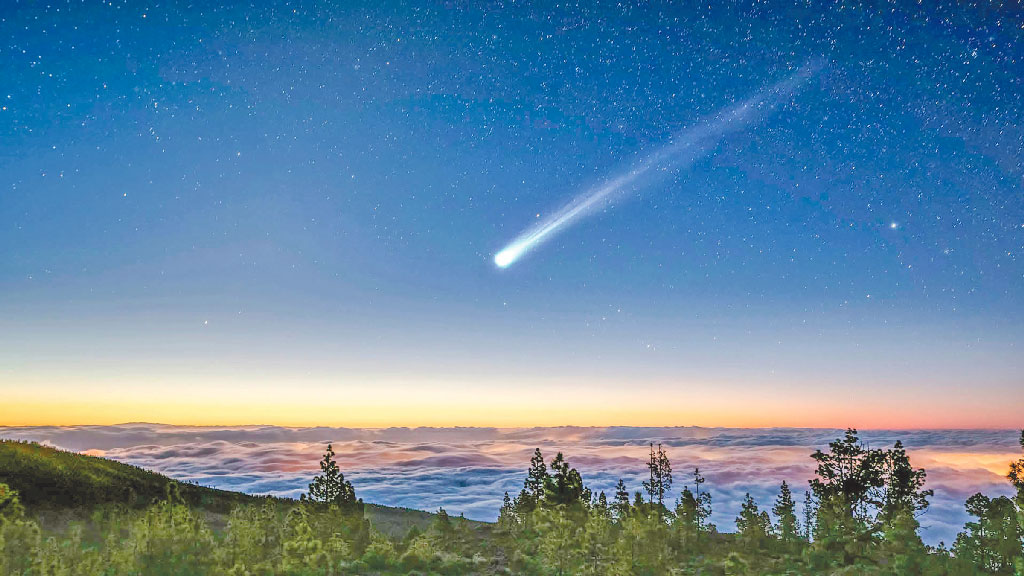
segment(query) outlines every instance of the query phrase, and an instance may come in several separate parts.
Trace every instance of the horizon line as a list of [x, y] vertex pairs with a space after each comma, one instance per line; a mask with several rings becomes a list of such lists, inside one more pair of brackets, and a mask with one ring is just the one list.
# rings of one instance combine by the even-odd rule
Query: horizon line
[[383, 430], [406, 429], [410, 430], [425, 429], [431, 430], [458, 429], [521, 430], [526, 429], [596, 429], [619, 428], [648, 429], [714, 429], [759, 430], [785, 429], [792, 430], [841, 430], [852, 429], [860, 431], [987, 431], [1024, 430], [1024, 422], [1019, 426], [954, 426], [950, 427], [930, 426], [915, 427], [831, 426], [793, 426], [787, 425], [741, 426], [717, 425], [713, 426], [693, 424], [653, 425], [610, 424], [604, 425], [577, 425], [573, 424], [545, 425], [494, 426], [480, 425], [404, 425], [396, 424], [385, 426], [352, 426], [323, 424], [319, 425], [299, 425], [258, 423], [236, 424], [186, 424], [150, 421], [127, 421], [111, 423], [42, 424], [10, 424], [0, 423], [0, 428], [58, 428], [136, 426], [140, 425], [188, 428], [247, 428], [254, 427], [304, 430], [322, 428], [357, 430]]

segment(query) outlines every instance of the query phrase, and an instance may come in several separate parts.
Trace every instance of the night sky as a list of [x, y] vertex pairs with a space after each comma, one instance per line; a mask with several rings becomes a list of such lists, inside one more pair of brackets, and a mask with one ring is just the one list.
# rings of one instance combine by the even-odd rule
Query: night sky
[[[1018, 9], [989, 4], [895, 2], [878, 9], [855, 3], [763, 2], [697, 6], [686, 3], [289, 2], [272, 4], [6, 1], [0, 5], [0, 394], [0, 421], [11, 425], [125, 422], [405, 425], [693, 424], [742, 426], [1019, 427], [1024, 407], [1024, 22]], [[495, 265], [495, 255], [519, 234], [720, 112], [795, 74], [810, 62], [821, 64], [800, 88], [746, 126], [717, 139], [695, 160], [628, 190], [505, 269]]]

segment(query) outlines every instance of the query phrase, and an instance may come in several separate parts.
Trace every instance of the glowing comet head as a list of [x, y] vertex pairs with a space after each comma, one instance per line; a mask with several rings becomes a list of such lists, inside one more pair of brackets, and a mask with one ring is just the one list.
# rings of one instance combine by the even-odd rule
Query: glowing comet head
[[523, 253], [525, 251], [523, 246], [519, 244], [513, 244], [498, 252], [494, 257], [494, 263], [500, 268], [506, 268], [517, 260]]

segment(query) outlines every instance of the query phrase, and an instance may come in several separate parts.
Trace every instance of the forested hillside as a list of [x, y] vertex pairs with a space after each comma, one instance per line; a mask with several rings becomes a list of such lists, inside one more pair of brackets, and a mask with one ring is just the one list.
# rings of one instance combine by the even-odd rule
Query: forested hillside
[[[43, 526], [88, 520], [94, 511], [116, 506], [136, 510], [145, 508], [166, 497], [169, 485], [173, 484], [181, 501], [215, 527], [222, 526], [230, 512], [237, 507], [267, 504], [286, 510], [296, 504], [294, 500], [246, 494], [175, 481], [165, 476], [138, 467], [107, 459], [65, 451], [33, 443], [0, 440], [0, 482], [17, 492], [20, 501], [33, 519], [42, 520]], [[394, 537], [402, 537], [413, 525], [426, 530], [435, 516], [423, 511], [372, 504], [365, 504], [365, 515], [377, 530]]]
[[[29, 510], [52, 509], [93, 508], [107, 504], [118, 504], [133, 508], [143, 507], [166, 495], [167, 485], [174, 481], [162, 475], [137, 467], [107, 459], [64, 451], [32, 443], [0, 441], [0, 481], [17, 491], [21, 502]], [[185, 483], [177, 483], [179, 495], [183, 502], [193, 507], [227, 513], [236, 505], [252, 503], [256, 498], [245, 494], [203, 487]]]
[[[0, 442], [0, 574], [66, 575], [135, 574], [413, 574], [658, 575], [681, 574], [743, 575], [820, 574], [1024, 574], [1024, 458], [1008, 464], [1008, 478], [1016, 489], [1016, 498], [974, 495], [965, 503], [972, 518], [950, 548], [925, 546], [918, 534], [918, 516], [927, 509], [931, 491], [924, 489], [926, 472], [913, 466], [899, 441], [889, 449], [866, 449], [853, 429], [812, 456], [818, 468], [799, 510], [790, 486], [783, 482], [773, 503], [760, 503], [748, 496], [738, 516], [734, 533], [722, 533], [709, 521], [713, 503], [700, 469], [681, 474], [659, 446], [651, 446], [644, 491], [630, 494], [621, 480], [614, 494], [594, 493], [560, 452], [548, 461], [538, 449], [533, 456], [518, 495], [506, 495], [496, 525], [486, 525], [450, 516], [442, 509], [435, 515], [364, 505], [335, 462], [330, 445], [307, 492], [299, 501], [255, 497], [183, 484], [131, 466], [24, 443]], [[57, 510], [71, 511], [62, 522], [38, 521]], [[667, 497], [678, 484], [685, 485], [674, 502]]]

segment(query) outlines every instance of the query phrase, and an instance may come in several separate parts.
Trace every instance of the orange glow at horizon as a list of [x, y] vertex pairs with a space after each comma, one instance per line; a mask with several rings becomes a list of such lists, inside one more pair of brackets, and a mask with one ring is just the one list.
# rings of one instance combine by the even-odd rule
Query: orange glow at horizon
[[1020, 428], [1024, 404], [1008, 402], [998, 406], [975, 407], [961, 397], [936, 398], [912, 413], [904, 410], [900, 398], [887, 404], [865, 400], [855, 405], [827, 395], [789, 394], [766, 388], [696, 385], [644, 390], [630, 386], [596, 390], [583, 386], [526, 386], [489, 389], [464, 383], [442, 384], [375, 383], [357, 388], [338, 385], [282, 386], [226, 384], [218, 387], [191, 382], [180, 385], [141, 389], [97, 387], [86, 397], [70, 389], [20, 387], [7, 393], [0, 414], [0, 425], [17, 426], [60, 425], [105, 425], [130, 422], [207, 426], [273, 425], [302, 427], [338, 426], [370, 428], [432, 426], [526, 427], [541, 426], [690, 426], [751, 428], [796, 427], [881, 429], [946, 428]]

